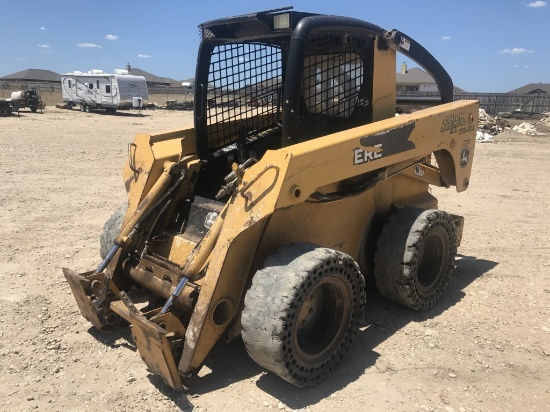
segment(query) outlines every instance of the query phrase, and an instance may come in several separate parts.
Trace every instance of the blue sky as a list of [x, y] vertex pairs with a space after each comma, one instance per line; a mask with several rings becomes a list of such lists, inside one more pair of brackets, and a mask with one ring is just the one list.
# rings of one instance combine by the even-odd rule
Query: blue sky
[[[460, 1], [430, 0], [395, 0], [391, 1], [351, 0], [314, 1], [298, 0], [217, 1], [211, 0], [189, 1], [106, 1], [102, 0], [79, 2], [34, 0], [16, 1], [0, 0], [2, 19], [0, 27], [0, 76], [31, 68], [51, 70], [60, 73], [76, 70], [101, 69], [110, 73], [116, 68], [124, 68], [127, 63], [156, 75], [181, 80], [194, 76], [196, 55], [200, 40], [197, 26], [202, 22], [218, 18], [292, 5], [295, 10], [353, 17], [365, 20], [387, 29], [398, 29], [416, 40], [431, 52], [449, 72], [456, 85], [467, 91], [490, 92], [506, 92], [529, 83], [550, 83], [550, 36], [547, 29], [550, 24], [550, 1], [520, 0], [464, 0]], [[398, 67], [406, 59], [398, 55]]]

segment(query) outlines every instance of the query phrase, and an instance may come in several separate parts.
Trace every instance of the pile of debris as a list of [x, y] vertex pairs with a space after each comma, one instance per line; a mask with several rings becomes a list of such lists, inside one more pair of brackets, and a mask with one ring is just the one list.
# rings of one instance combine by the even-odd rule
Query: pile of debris
[[192, 101], [179, 102], [176, 100], [167, 100], [165, 104], [161, 106], [160, 105], [160, 109], [175, 110], [193, 110], [194, 108], [194, 102]]
[[493, 123], [494, 121], [494, 119], [490, 116], [488, 115], [484, 109], [480, 108], [479, 109], [479, 122], [480, 126], [482, 124]]
[[[508, 121], [499, 116], [493, 117], [487, 114], [485, 110], [480, 108], [479, 111], [479, 115], [478, 130], [476, 136], [476, 141], [482, 143], [493, 142], [493, 137], [501, 133], [506, 130], [510, 130], [523, 135], [534, 136], [543, 136], [547, 134], [539, 132], [534, 124], [528, 122], [524, 122], [513, 127], [511, 125]], [[550, 113], [542, 113], [545, 117], [540, 120], [540, 123], [546, 125], [550, 126]]]
[[519, 125], [515, 126], [511, 129], [524, 135], [536, 136], [534, 135], [542, 135], [544, 134], [538, 132], [533, 124], [526, 122], [524, 122]]
[[510, 124], [504, 119], [499, 117], [492, 117], [487, 114], [485, 110], [480, 108], [479, 111], [479, 115], [478, 130], [482, 131], [483, 133], [487, 133], [494, 136], [502, 132], [505, 128], [510, 128]]
[[476, 133], [476, 142], [483, 143], [492, 143], [493, 141], [493, 137], [491, 134], [478, 130]]

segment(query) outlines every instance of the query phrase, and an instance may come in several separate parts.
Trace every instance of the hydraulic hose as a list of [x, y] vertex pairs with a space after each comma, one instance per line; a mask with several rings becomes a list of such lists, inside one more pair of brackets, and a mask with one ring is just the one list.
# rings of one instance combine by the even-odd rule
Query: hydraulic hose
[[[94, 273], [99, 273], [103, 272], [119, 249], [132, 239], [132, 237], [140, 230], [140, 224], [150, 216], [173, 192], [181, 183], [186, 175], [183, 172], [177, 180], [166, 192], [162, 197], [158, 198], [166, 188], [170, 182], [172, 176], [180, 172], [179, 165], [173, 162], [165, 162], [164, 171], [148, 194], [142, 201], [134, 214], [130, 220], [122, 229], [115, 241], [115, 244], [108, 254], [104, 261], [100, 264]], [[148, 206], [154, 202], [153, 206]]]
[[124, 246], [138, 231], [141, 223], [145, 220], [161, 205], [182, 182], [185, 175], [183, 173], [180, 177], [166, 192], [163, 196], [161, 196], [168, 186], [172, 177], [180, 172], [179, 165], [173, 162], [165, 162], [164, 168], [163, 172], [155, 184], [139, 205], [136, 211], [125, 226], [121, 230], [114, 243]]

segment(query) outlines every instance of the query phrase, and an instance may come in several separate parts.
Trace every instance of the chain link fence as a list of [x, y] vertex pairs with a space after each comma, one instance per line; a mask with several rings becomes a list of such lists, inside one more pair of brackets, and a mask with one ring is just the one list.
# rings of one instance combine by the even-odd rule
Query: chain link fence
[[550, 112], [550, 95], [546, 94], [531, 94], [475, 93], [454, 93], [455, 100], [480, 100], [480, 107], [484, 109], [487, 113], [498, 114], [496, 113], [521, 111], [525, 113], [539, 113]]
[[[523, 94], [501, 93], [456, 92], [454, 94], [454, 100], [479, 100], [481, 108], [488, 113], [494, 114], [506, 112], [512, 112], [521, 111], [527, 113], [539, 113], [550, 112], [550, 95], [545, 93], [539, 94]], [[409, 92], [407, 93], [398, 93], [398, 97], [439, 97], [438, 92]]]

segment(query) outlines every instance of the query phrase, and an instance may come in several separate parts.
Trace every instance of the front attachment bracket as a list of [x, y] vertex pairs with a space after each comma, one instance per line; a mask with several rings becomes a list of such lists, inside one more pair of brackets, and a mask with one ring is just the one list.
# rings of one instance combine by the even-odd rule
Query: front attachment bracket
[[138, 351], [151, 373], [159, 375], [163, 378], [166, 384], [176, 390], [184, 390], [182, 382], [179, 374], [174, 356], [180, 356], [183, 348], [183, 337], [185, 333], [185, 328], [179, 320], [171, 313], [159, 314], [160, 308], [152, 311], [143, 313], [137, 309], [125, 292], [119, 292], [120, 300], [111, 302], [111, 309], [131, 324], [131, 329]]
[[118, 320], [118, 316], [109, 308], [109, 302], [112, 298], [111, 293], [119, 291], [117, 290], [112, 290], [113, 286], [111, 281], [107, 283], [104, 274], [91, 271], [80, 274], [67, 268], [63, 268], [64, 275], [68, 282], [77, 303], [82, 314], [92, 325], [98, 329], [102, 329], [106, 326], [113, 325]]

